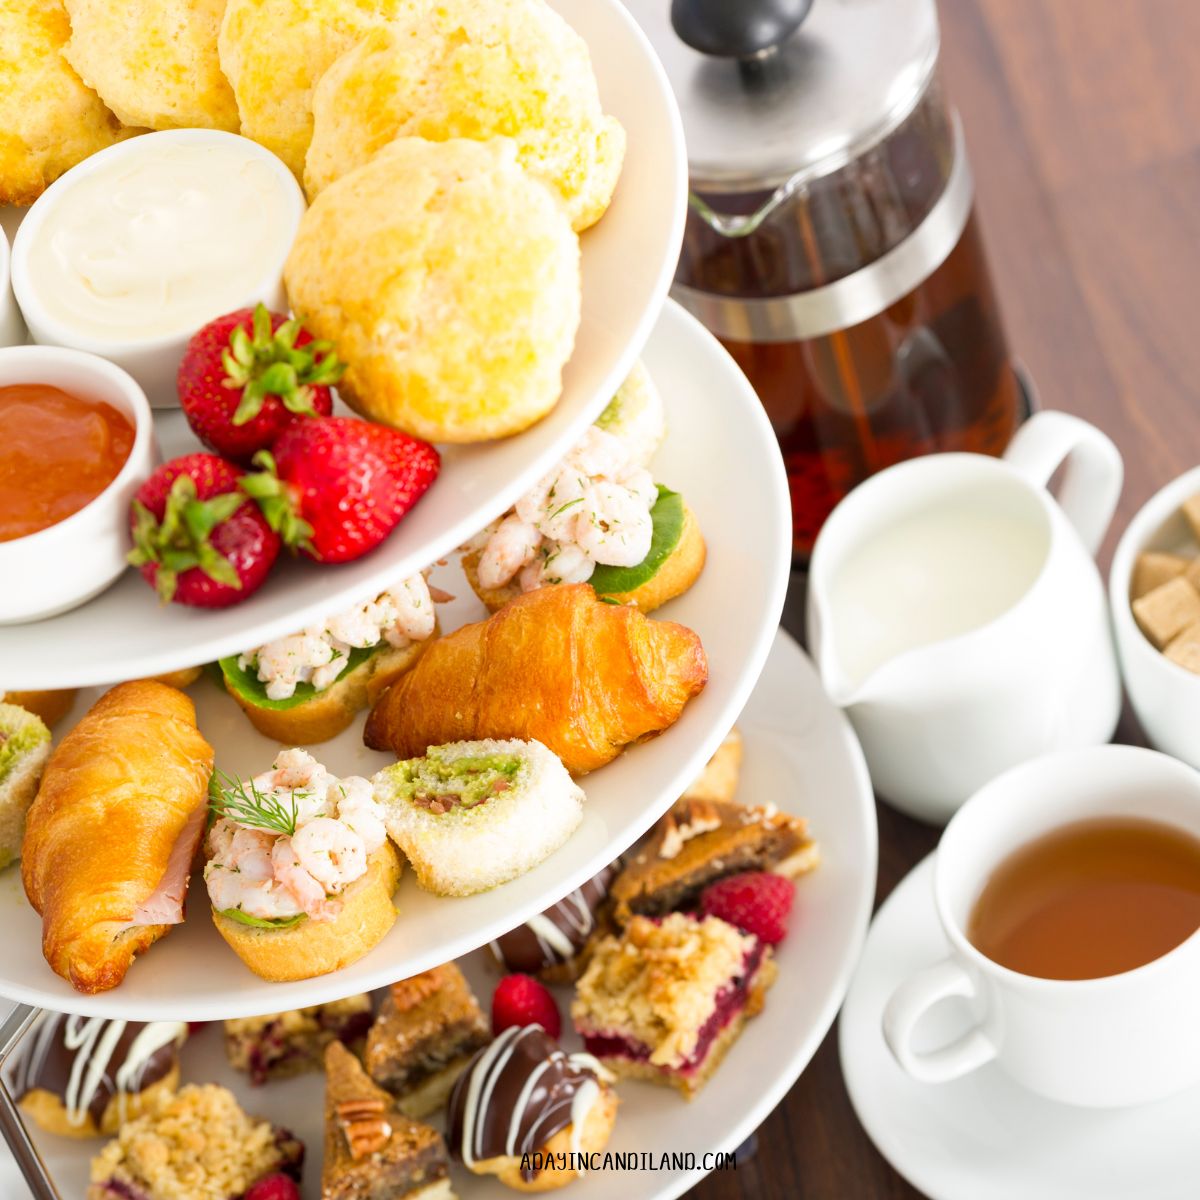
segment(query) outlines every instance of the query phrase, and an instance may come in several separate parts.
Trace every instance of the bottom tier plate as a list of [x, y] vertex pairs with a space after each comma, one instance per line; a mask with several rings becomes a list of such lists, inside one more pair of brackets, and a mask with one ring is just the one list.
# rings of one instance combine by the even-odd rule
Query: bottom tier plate
[[[859, 748], [845, 720], [824, 695], [811, 664], [786, 633], [778, 636], [766, 668], [739, 722], [746, 744], [740, 799], [774, 803], [783, 810], [807, 816], [822, 849], [822, 867], [800, 882], [790, 935], [778, 954], [779, 976], [761, 1016], [751, 1022], [705, 1090], [689, 1104], [671, 1090], [633, 1082], [619, 1084], [620, 1110], [609, 1148], [615, 1152], [650, 1154], [657, 1165], [662, 1154], [696, 1154], [695, 1168], [595, 1173], [570, 1187], [570, 1197], [670, 1200], [687, 1190], [703, 1176], [702, 1155], [734, 1149], [762, 1122], [804, 1069], [829, 1028], [845, 994], [866, 930], [876, 878], [877, 833], [870, 785]], [[309, 1147], [305, 1200], [319, 1197], [323, 1080], [318, 1074], [253, 1088], [226, 1066], [218, 1026], [211, 1026], [194, 1037], [183, 1053], [183, 1079], [192, 1082], [219, 1082], [231, 1087], [249, 1110], [291, 1128]], [[36, 1143], [64, 1200], [84, 1195], [89, 1161], [100, 1142], [75, 1142], [34, 1131]], [[468, 956], [462, 964], [485, 1005], [498, 978], [486, 950]], [[495, 1182], [457, 1171], [454, 1184], [462, 1200], [497, 1200], [511, 1193]], [[0, 1145], [0, 1194], [8, 1200], [28, 1200], [29, 1193], [7, 1153]], [[569, 1006], [569, 989], [557, 989], [562, 1011]]]

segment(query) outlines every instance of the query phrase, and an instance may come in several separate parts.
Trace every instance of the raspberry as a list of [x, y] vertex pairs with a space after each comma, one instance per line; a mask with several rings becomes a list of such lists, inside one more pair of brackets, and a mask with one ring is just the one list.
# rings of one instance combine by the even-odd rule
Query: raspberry
[[788, 920], [793, 905], [795, 889], [793, 882], [781, 876], [764, 872], [745, 872], [717, 881], [705, 890], [701, 898], [701, 909], [704, 915], [718, 917], [771, 945], [779, 944], [786, 937]]
[[300, 1200], [300, 1192], [297, 1184], [288, 1176], [281, 1173], [277, 1173], [265, 1177], [250, 1187], [244, 1195], [243, 1200]]
[[550, 1037], [557, 1039], [561, 1032], [561, 1018], [554, 998], [545, 986], [532, 977], [522, 974], [512, 974], [505, 977], [497, 987], [492, 999], [492, 1021], [494, 1037], [511, 1026], [540, 1025]]

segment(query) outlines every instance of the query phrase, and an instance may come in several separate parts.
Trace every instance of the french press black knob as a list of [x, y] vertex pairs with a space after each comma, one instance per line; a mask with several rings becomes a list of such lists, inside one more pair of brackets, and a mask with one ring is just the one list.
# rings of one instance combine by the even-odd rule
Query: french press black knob
[[814, 0], [672, 0], [671, 21], [677, 35], [696, 51], [715, 57], [750, 59], [768, 54], [792, 37], [808, 13]]

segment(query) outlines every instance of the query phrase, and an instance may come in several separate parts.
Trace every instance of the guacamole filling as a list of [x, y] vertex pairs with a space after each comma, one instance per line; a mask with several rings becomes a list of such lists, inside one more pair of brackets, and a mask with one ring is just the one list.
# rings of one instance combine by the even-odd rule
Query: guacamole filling
[[[218, 660], [220, 669], [230, 689], [237, 695], [258, 708], [276, 711], [290, 710], [312, 699], [328, 689], [317, 690], [308, 682], [297, 683], [293, 695], [285, 699], [273, 700], [266, 695], [266, 684], [258, 679], [255, 667], [243, 668], [239, 665], [239, 654]], [[384, 640], [370, 647], [353, 648], [335, 682], [341, 679], [387, 645]]]
[[514, 755], [498, 754], [467, 756], [449, 760], [432, 755], [426, 757], [402, 761], [390, 772], [398, 796], [432, 813], [440, 815], [459, 809], [471, 809], [514, 788], [523, 760]]
[[658, 499], [651, 511], [653, 531], [650, 551], [640, 564], [630, 567], [616, 567], [600, 564], [596, 566], [589, 581], [598, 595], [617, 595], [632, 592], [653, 578], [677, 547], [682, 536], [685, 510], [682, 496], [658, 484]]
[[307, 914], [301, 913], [290, 917], [280, 918], [261, 918], [250, 915], [238, 908], [220, 910], [219, 915], [241, 924], [255, 928], [278, 930], [294, 926], [306, 919]]
[[0, 782], [5, 781], [10, 773], [28, 753], [49, 741], [49, 733], [32, 720], [11, 730], [0, 729]]

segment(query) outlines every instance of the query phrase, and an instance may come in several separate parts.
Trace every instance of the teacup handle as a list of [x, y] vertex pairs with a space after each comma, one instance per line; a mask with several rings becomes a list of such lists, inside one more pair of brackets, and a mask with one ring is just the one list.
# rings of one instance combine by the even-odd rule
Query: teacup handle
[[911, 1045], [916, 1026], [933, 1005], [949, 997], [969, 997], [975, 994], [974, 982], [962, 966], [951, 958], [921, 971], [901, 984], [890, 998], [883, 1015], [883, 1032], [886, 1043], [900, 1066], [911, 1076], [921, 1082], [938, 1083], [950, 1081], [977, 1069], [995, 1057], [997, 1048], [979, 1027], [973, 1028], [949, 1044], [932, 1051], [917, 1053]]
[[1123, 485], [1124, 467], [1120, 452], [1108, 436], [1087, 422], [1063, 412], [1044, 411], [1034, 415], [1019, 428], [1004, 455], [1005, 460], [1038, 487], [1046, 487], [1056, 470], [1069, 460], [1057, 501], [1090, 553], [1096, 554], [1110, 525]]

